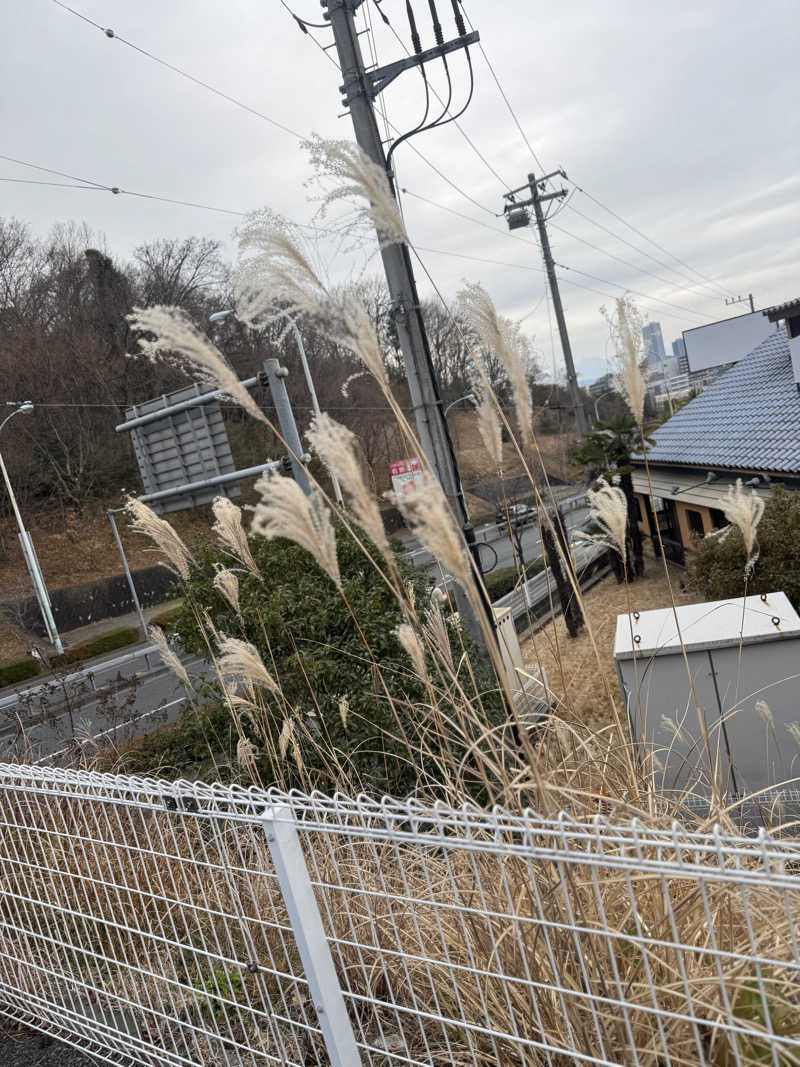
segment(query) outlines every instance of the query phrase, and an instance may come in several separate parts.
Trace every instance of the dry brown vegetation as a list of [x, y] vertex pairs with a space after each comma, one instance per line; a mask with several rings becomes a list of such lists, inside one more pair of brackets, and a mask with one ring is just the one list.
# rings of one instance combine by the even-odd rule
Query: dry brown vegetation
[[[663, 561], [647, 558], [644, 578], [629, 586], [618, 583], [611, 574], [583, 595], [587, 627], [575, 639], [568, 636], [563, 616], [559, 616], [525, 642], [522, 649], [524, 661], [541, 665], [545, 670], [552, 690], [559, 703], [559, 715], [577, 727], [592, 732], [614, 725], [614, 719], [603, 686], [603, 680], [615, 696], [619, 698], [619, 685], [615, 670], [613, 653], [617, 616], [631, 610], [647, 610], [669, 607], [671, 603]], [[670, 565], [672, 588], [676, 605], [697, 601], [697, 596], [680, 589], [683, 570]], [[589, 634], [594, 635], [602, 663], [601, 673]], [[623, 738], [623, 744], [629, 744], [629, 738]]]

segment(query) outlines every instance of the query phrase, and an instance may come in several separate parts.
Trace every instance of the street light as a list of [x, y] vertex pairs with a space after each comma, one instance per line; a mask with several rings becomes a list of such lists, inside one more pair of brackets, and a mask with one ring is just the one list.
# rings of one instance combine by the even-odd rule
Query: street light
[[[321, 413], [301, 334], [293, 318], [288, 312], [284, 311], [280, 314], [288, 320], [298, 349], [302, 366], [312, 402], [312, 406], [316, 416], [320, 416]], [[209, 315], [209, 322], [214, 323], [221, 322], [234, 313], [234, 309], [224, 309]], [[343, 507], [343, 498], [339, 481], [331, 471], [331, 478], [335, 496], [338, 505]]]
[[[12, 506], [19, 530], [19, 537], [27, 568], [31, 578], [36, 596], [50, 641], [54, 646], [58, 655], [63, 654], [63, 646], [56, 627], [49, 598], [31, 537], [24, 527], [18, 505], [3, 458], [0, 452], [0, 469]], [[19, 404], [0, 424], [0, 432], [10, 419], [19, 414], [31, 414], [35, 408], [32, 402], [27, 401]], [[14, 402], [6, 402], [8, 407]]]
[[444, 418], [446, 418], [449, 411], [452, 407], [461, 402], [469, 400], [474, 401], [475, 397], [473, 393], [469, 393], [453, 401], [445, 407], [444, 412]]
[[616, 390], [609, 390], [602, 393], [594, 400], [594, 408], [596, 420], [596, 424], [599, 424], [600, 421], [598, 407], [599, 400], [613, 394]]

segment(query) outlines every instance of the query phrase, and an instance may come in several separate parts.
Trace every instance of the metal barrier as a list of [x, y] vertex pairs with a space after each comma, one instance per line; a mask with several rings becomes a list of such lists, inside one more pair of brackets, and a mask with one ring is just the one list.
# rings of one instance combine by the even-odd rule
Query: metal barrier
[[421, 803], [290, 794], [0, 764], [0, 1011], [115, 1064], [178, 1067], [332, 1064], [353, 1067], [621, 1064], [790, 1065], [800, 1059], [800, 848], [762, 835], [751, 839], [632, 823], [579, 822]]
[[[547, 568], [498, 600], [493, 603], [495, 608], [510, 607], [516, 624], [519, 619], [526, 627], [528, 617], [549, 616], [551, 598], [558, 607], [558, 597], [550, 568]], [[579, 581], [583, 582], [585, 575], [593, 576], [601, 574], [591, 566], [609, 551], [606, 547], [597, 543], [587, 542], [577, 545], [573, 552], [573, 556], [576, 573]], [[601, 570], [603, 575], [611, 568], [607, 566]]]

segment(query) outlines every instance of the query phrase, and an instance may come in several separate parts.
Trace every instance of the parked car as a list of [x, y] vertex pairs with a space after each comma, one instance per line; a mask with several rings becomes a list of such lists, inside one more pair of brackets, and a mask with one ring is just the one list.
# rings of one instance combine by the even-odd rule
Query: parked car
[[536, 522], [537, 518], [537, 513], [536, 508], [526, 504], [517, 504], [513, 505], [509, 505], [507, 511], [505, 507], [499, 507], [496, 512], [495, 519], [496, 524], [500, 526], [506, 525], [510, 521], [514, 525], [527, 525]]

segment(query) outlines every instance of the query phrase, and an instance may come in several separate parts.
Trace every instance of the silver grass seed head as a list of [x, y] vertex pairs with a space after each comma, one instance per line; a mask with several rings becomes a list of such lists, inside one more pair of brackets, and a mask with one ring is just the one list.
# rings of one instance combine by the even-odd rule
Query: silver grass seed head
[[163, 630], [157, 626], [150, 626], [148, 630], [149, 637], [156, 647], [163, 662], [188, 690], [192, 691], [193, 687], [185, 667], [177, 654], [169, 644]]
[[371, 223], [377, 232], [381, 246], [408, 242], [404, 223], [384, 169], [373, 162], [355, 142], [340, 140], [325, 139], [315, 135], [303, 144], [319, 177], [328, 182], [329, 187], [321, 199], [321, 212], [323, 216], [332, 204], [343, 202], [355, 205], [356, 218]]
[[226, 686], [234, 687], [238, 684], [245, 684], [267, 690], [275, 695], [280, 695], [280, 687], [265, 666], [257, 649], [249, 642], [236, 638], [220, 636], [217, 643], [218, 652], [217, 661], [218, 669], [223, 681]]
[[242, 520], [242, 509], [226, 497], [217, 497], [212, 505], [215, 521], [211, 528], [221, 545], [225, 548], [253, 575], [260, 578], [261, 574], [251, 553]]
[[356, 437], [348, 428], [332, 419], [329, 415], [322, 413], [314, 419], [306, 435], [311, 447], [320, 457], [329, 473], [336, 476], [346, 494], [355, 518], [376, 546], [385, 552], [389, 552], [389, 545], [376, 499], [369, 490], [363, 476], [363, 471], [356, 454]]
[[338, 562], [335, 533], [329, 512], [319, 491], [313, 490], [307, 497], [294, 480], [268, 471], [254, 485], [261, 499], [253, 509], [251, 532], [267, 539], [284, 538], [292, 541], [310, 553], [319, 565], [341, 590], [342, 586]]
[[168, 565], [183, 581], [188, 581], [190, 574], [190, 566], [196, 562], [190, 551], [171, 524], [159, 516], [146, 504], [133, 497], [127, 497], [125, 511], [131, 521], [131, 529], [135, 532], [146, 536], [164, 553]]
[[624, 563], [626, 559], [627, 531], [628, 512], [626, 496], [620, 488], [602, 481], [595, 490], [589, 490], [587, 495], [591, 516], [601, 527], [607, 543], [617, 551]]
[[133, 330], [154, 336], [139, 339], [139, 353], [152, 361], [163, 359], [184, 368], [197, 379], [211, 384], [223, 392], [260, 422], [268, 421], [225, 358], [207, 336], [199, 331], [181, 308], [166, 306], [154, 306], [149, 308], [136, 308], [126, 317]]

